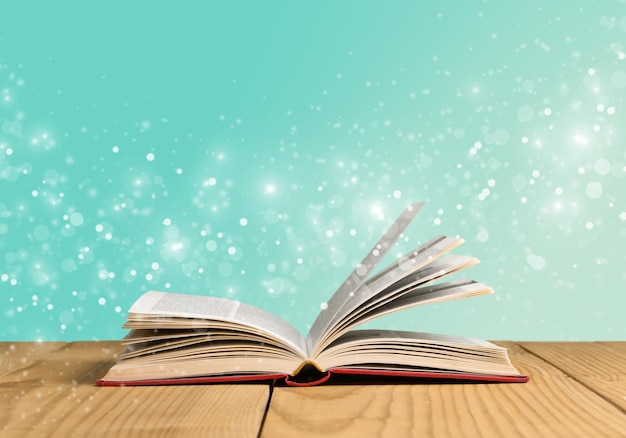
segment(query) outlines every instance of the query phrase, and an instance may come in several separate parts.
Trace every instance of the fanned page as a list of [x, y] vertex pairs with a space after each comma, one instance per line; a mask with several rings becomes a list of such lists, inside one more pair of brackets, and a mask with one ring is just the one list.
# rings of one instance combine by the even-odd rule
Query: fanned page
[[483, 284], [470, 280], [462, 279], [432, 285], [415, 287], [408, 287], [397, 294], [390, 294], [381, 293], [380, 296], [376, 296], [347, 316], [334, 327], [313, 352], [312, 359], [316, 360], [317, 356], [325, 353], [326, 348], [339, 338], [344, 336], [356, 327], [379, 317], [402, 310], [418, 306], [473, 297], [493, 293], [491, 288]]
[[332, 325], [333, 321], [337, 319], [338, 314], [348, 301], [353, 299], [355, 291], [364, 284], [365, 280], [370, 276], [375, 268], [422, 208], [424, 203], [409, 204], [404, 211], [358, 265], [343, 283], [336, 291], [328, 302], [326, 309], [319, 314], [308, 333], [306, 340], [307, 351], [311, 352], [316, 343]]
[[230, 323], [232, 329], [242, 326], [250, 327], [261, 333], [286, 345], [297, 352], [304, 360], [307, 356], [304, 337], [291, 325], [277, 316], [261, 309], [236, 301], [218, 297], [188, 295], [151, 291], [146, 293], [135, 302], [130, 310], [126, 328], [146, 328], [139, 325], [144, 321], [171, 318], [182, 319], [178, 324], [175, 319], [169, 323], [169, 328], [202, 328], [204, 321], [211, 321], [222, 322], [222, 328], [228, 329]]
[[[463, 239], [441, 236], [435, 238], [393, 263], [376, 275], [359, 286], [335, 313], [333, 317], [329, 319], [326, 329], [314, 339], [312, 347], [307, 346], [312, 357], [318, 354], [329, 341], [338, 324], [348, 316], [373, 298], [384, 292], [389, 295], [403, 291], [403, 281], [408, 280], [423, 283], [437, 279], [454, 272], [459, 269], [452, 269], [456, 264], [447, 262], [438, 262], [437, 259], [462, 243]], [[478, 260], [462, 256], [450, 256], [451, 258], [472, 261], [472, 263], [461, 263], [462, 267], [470, 266]]]

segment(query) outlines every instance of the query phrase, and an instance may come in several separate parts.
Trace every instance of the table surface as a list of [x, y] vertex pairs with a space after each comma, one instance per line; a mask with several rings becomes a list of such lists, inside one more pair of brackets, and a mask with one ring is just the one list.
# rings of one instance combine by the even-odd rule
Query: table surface
[[0, 436], [116, 436], [268, 436], [366, 437], [371, 436], [478, 436], [536, 437], [541, 436], [626, 437], [626, 342], [551, 343], [547, 342], [495, 342], [508, 348], [513, 362], [520, 371], [531, 376], [530, 382], [521, 384], [441, 383], [325, 386], [302, 388], [274, 387], [264, 384], [139, 387], [96, 387], [94, 382], [114, 364], [123, 348], [118, 341], [36, 343], [0, 342]]

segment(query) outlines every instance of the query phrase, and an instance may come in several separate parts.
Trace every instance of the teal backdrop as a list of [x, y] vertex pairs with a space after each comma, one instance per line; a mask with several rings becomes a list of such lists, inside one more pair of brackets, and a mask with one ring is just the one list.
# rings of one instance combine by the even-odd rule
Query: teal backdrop
[[625, 0], [465, 1], [360, 1], [2, 2], [0, 18], [0, 340], [120, 339], [127, 310], [136, 298], [149, 289], [231, 297], [270, 310], [306, 332], [322, 305], [408, 202], [426, 201], [426, 206], [387, 260], [439, 234], [459, 235], [467, 241], [458, 252], [476, 256], [483, 262], [465, 275], [494, 287], [496, 295], [409, 310], [378, 321], [376, 326], [512, 340], [626, 340], [626, 4]]

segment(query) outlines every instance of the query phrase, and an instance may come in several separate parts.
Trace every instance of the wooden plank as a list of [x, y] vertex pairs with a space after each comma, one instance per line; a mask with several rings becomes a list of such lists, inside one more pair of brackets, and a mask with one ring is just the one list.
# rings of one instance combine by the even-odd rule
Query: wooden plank
[[64, 342], [51, 342], [47, 343], [37, 342], [0, 342], [0, 377], [14, 371], [19, 368], [24, 369], [49, 353], [66, 345]]
[[[6, 359], [7, 371], [0, 379], [0, 436], [6, 436], [163, 436], [167, 435], [206, 436], [213, 434], [239, 436], [257, 436], [266, 410], [269, 394], [269, 385], [221, 385], [205, 386], [100, 388], [93, 385], [116, 360], [123, 348], [119, 342], [78, 342], [57, 346], [39, 357], [34, 353], [25, 356], [30, 360]], [[31, 350], [24, 344], [19, 351], [45, 351], [33, 344]]]
[[[97, 378], [103, 375], [105, 371], [117, 361], [123, 348], [119, 341], [107, 341], [103, 342], [80, 342], [66, 343], [41, 355], [39, 343], [33, 343], [31, 351], [36, 351], [30, 357], [34, 360], [19, 361], [23, 364], [0, 377], [0, 387], [6, 387], [12, 385], [21, 387], [62, 384], [77, 384], [84, 383], [93, 384]], [[29, 351], [29, 346], [19, 346], [24, 351]]]
[[275, 388], [263, 431], [263, 436], [273, 437], [288, 436], [328, 437], [335, 436], [459, 436], [470, 437], [496, 436], [519, 437], [538, 436], [546, 437], [557, 436], [624, 436], [626, 429], [626, 415], [619, 409], [535, 355], [512, 343], [499, 343], [508, 347], [513, 361], [520, 371], [531, 376], [531, 382], [523, 384], [424, 384], [408, 385], [334, 386], [307, 388]]
[[574, 342], [561, 342], [541, 343], [531, 342], [520, 344], [525, 348], [542, 358], [618, 406], [626, 412], [626, 342], [588, 342], [584, 343]]
[[76, 436], [147, 437], [170, 436], [222, 436], [257, 437], [268, 401], [269, 389], [267, 385], [224, 385], [202, 386], [99, 388], [82, 384], [74, 386], [69, 385], [17, 388], [0, 392], [0, 436], [6, 435], [20, 437], [32, 436], [59, 437]]

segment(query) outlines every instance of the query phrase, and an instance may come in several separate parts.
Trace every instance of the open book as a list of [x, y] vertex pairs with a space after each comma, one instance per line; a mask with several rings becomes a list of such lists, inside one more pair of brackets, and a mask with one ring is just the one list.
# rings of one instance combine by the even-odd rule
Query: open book
[[424, 204], [410, 204], [396, 221], [337, 290], [317, 317], [306, 338], [284, 320], [264, 310], [229, 299], [149, 291], [132, 305], [124, 328], [132, 329], [123, 341], [127, 346], [120, 359], [97, 384], [104, 386], [176, 384], [275, 380], [293, 386], [314, 385], [351, 376], [395, 376], [401, 378], [435, 378], [511, 382], [524, 382], [529, 378], [521, 375], [510, 362], [506, 349], [483, 340], [454, 336], [384, 330], [353, 330], [357, 326], [383, 315], [411, 307], [493, 293], [488, 286], [469, 279], [441, 280], [477, 263], [475, 258], [448, 253], [463, 242], [461, 238], [438, 236], [375, 273], [376, 265], [401, 235]]

